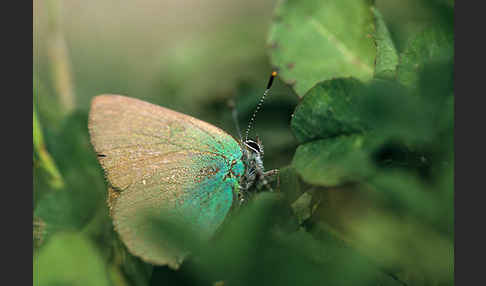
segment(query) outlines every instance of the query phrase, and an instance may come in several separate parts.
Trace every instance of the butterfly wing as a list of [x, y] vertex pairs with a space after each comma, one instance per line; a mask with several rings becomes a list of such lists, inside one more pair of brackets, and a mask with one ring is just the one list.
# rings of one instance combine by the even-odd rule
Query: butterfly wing
[[111, 187], [109, 205], [115, 228], [130, 251], [148, 261], [157, 264], [167, 264], [176, 268], [179, 264], [164, 243], [156, 243], [146, 239], [140, 234], [150, 227], [135, 219], [137, 215], [146, 211], [163, 211], [172, 218], [179, 220], [199, 233], [202, 238], [208, 238], [223, 221], [232, 205], [238, 186], [239, 179], [243, 173], [244, 169], [241, 159], [242, 154], [238, 143], [228, 134], [216, 127], [187, 115], [136, 99], [117, 95], [103, 95], [93, 98], [89, 118], [89, 130], [92, 144]]

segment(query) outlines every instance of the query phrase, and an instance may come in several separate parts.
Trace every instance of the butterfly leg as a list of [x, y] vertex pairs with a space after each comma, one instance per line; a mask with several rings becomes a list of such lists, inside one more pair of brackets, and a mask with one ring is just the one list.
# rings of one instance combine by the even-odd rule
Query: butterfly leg
[[238, 197], [239, 204], [240, 206], [246, 203], [246, 190], [244, 188], [240, 188], [239, 192]]
[[276, 176], [277, 184], [277, 189], [279, 189], [280, 183], [279, 169], [275, 169], [271, 170], [264, 172], [264, 177], [272, 177], [272, 181], [274, 178], [274, 176]]
[[252, 185], [252, 183], [247, 183], [243, 185], [240, 185], [238, 196], [239, 204], [240, 206], [244, 204], [248, 201], [248, 197], [250, 196], [249, 188], [250, 189]]
[[[273, 192], [273, 190], [268, 180], [266, 179], [271, 176], [273, 181], [273, 176], [277, 175], [277, 177], [279, 173], [279, 170], [277, 169], [273, 169], [275, 170], [270, 170], [265, 172], [261, 171], [257, 172], [259, 173], [259, 179], [257, 187], [259, 189], [263, 186], [271, 192]], [[279, 178], [278, 176], [277, 178], [277, 187], [279, 184]]]

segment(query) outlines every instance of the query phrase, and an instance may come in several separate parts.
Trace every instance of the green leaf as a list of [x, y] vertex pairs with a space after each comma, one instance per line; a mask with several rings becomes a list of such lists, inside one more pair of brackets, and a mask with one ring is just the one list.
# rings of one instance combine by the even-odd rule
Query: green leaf
[[[398, 140], [407, 145], [428, 143], [432, 142], [437, 134], [447, 127], [440, 123], [442, 117], [449, 112], [448, 104], [449, 92], [440, 93], [440, 96], [436, 95], [430, 89], [410, 89], [394, 81], [375, 79], [367, 84], [367, 88], [362, 90], [362, 95], [357, 103], [359, 116], [362, 121], [369, 129], [374, 131], [384, 138]], [[446, 72], [441, 69], [437, 69], [436, 72]], [[448, 85], [446, 82], [441, 85]], [[422, 94], [427, 91], [429, 94]], [[433, 89], [437, 91], [435, 87]]]
[[430, 140], [435, 128], [434, 123], [434, 117], [439, 108], [434, 103], [420, 97], [414, 95], [406, 88], [396, 82], [381, 79], [377, 79], [370, 82], [365, 89], [361, 91], [362, 94], [357, 105], [357, 116], [366, 126], [375, 131], [383, 137], [397, 139], [406, 143], [417, 141], [425, 141]]
[[353, 78], [346, 78], [342, 79], [335, 79], [319, 83], [306, 94], [294, 112], [291, 122], [292, 131], [299, 142], [303, 143], [318, 139], [324, 139], [342, 135], [347, 135], [366, 132], [372, 130], [378, 135], [384, 138], [399, 138], [407, 140], [426, 140], [433, 133], [435, 118], [441, 106], [438, 101], [431, 101], [414, 95], [408, 90], [396, 82], [382, 79], [375, 79], [365, 84]]
[[106, 266], [94, 245], [85, 237], [79, 233], [61, 233], [55, 236], [35, 253], [33, 266], [34, 286], [53, 285], [86, 285], [101, 286], [110, 285], [107, 273]]
[[298, 96], [302, 97], [310, 88], [318, 82], [338, 77], [348, 77], [352, 76], [362, 80], [367, 80], [373, 78], [376, 49], [373, 39], [374, 23], [369, 1], [344, 0], [338, 1], [322, 1], [318, 0], [306, 1], [289, 0], [291, 1], [281, 1], [276, 10], [268, 41], [271, 48], [271, 61], [273, 65], [278, 67], [281, 78], [287, 83], [292, 85]]
[[312, 194], [309, 192], [304, 192], [292, 205], [292, 209], [294, 213], [298, 220], [299, 224], [301, 224], [307, 219], [311, 217], [313, 211], [312, 198]]
[[429, 27], [426, 27], [412, 36], [411, 36], [406, 45], [405, 51], [400, 56], [400, 63], [397, 69], [397, 79], [402, 83], [408, 86], [416, 87], [420, 72], [427, 63], [431, 63], [439, 61], [445, 61], [452, 60], [454, 56], [454, 36], [453, 31], [448, 31], [439, 26], [433, 26]]
[[82, 228], [93, 216], [99, 203], [99, 197], [92, 193], [88, 192], [82, 192], [78, 190], [70, 190], [63, 192], [58, 192], [46, 194], [36, 205], [34, 212], [34, 221], [39, 222], [42, 227], [41, 237], [39, 238], [43, 241], [46, 241], [53, 235], [58, 232], [65, 231], [77, 231], [82, 229]]
[[366, 127], [360, 117], [359, 110], [359, 103], [358, 99], [361, 95], [362, 91], [365, 87], [359, 80], [352, 78], [345, 78], [343, 79], [336, 79], [322, 82], [313, 87], [304, 97], [294, 112], [291, 122], [291, 128], [298, 141], [302, 143], [318, 139], [323, 139], [345, 134], [360, 133], [364, 131]]
[[448, 227], [448, 222], [442, 220], [445, 214], [440, 199], [440, 195], [435, 191], [433, 186], [426, 185], [417, 177], [405, 172], [390, 171], [386, 172], [380, 172], [368, 182], [376, 192], [373, 192], [375, 199], [394, 212], [404, 215], [413, 216], [417, 219], [432, 226], [432, 227], [441, 231]]
[[396, 67], [398, 64], [399, 58], [394, 44], [392, 40], [386, 24], [381, 13], [377, 9], [373, 7], [372, 10], [375, 17], [375, 23], [376, 29], [374, 37], [375, 38], [377, 53], [376, 52], [375, 71], [375, 77], [386, 78], [392, 79], [395, 75]]
[[370, 159], [370, 154], [375, 144], [369, 138], [362, 135], [345, 135], [336, 137], [314, 141], [300, 145], [297, 149], [292, 162], [292, 166], [306, 183], [327, 187], [341, 185], [347, 183], [359, 181], [373, 174], [375, 168]]
[[[360, 184], [351, 185], [335, 188], [322, 188], [314, 194], [321, 196], [321, 202], [309, 222], [310, 230], [313, 234], [320, 226], [325, 226], [327, 230], [343, 240], [350, 246], [380, 266], [408, 285], [450, 285], [453, 278], [453, 242], [444, 234], [436, 231], [423, 219], [416, 216], [418, 208], [423, 208], [419, 213], [426, 214], [429, 200], [423, 201], [421, 207], [419, 190], [409, 190], [410, 187], [415, 188], [421, 186], [414, 181], [407, 181], [412, 177], [403, 175], [403, 180], [394, 182], [404, 184], [403, 186], [393, 185], [394, 190], [386, 189], [376, 190], [368, 185]], [[388, 201], [392, 196], [399, 201], [403, 208], [394, 208], [390, 206]], [[386, 185], [394, 179], [386, 178], [379, 183], [380, 188]], [[414, 194], [402, 194], [398, 195], [396, 191], [401, 192], [410, 191]], [[430, 190], [425, 189], [429, 194], [423, 197], [431, 198]], [[393, 194], [385, 194], [388, 190]], [[413, 216], [408, 211], [414, 211]], [[415, 207], [409, 208], [416, 203]]]

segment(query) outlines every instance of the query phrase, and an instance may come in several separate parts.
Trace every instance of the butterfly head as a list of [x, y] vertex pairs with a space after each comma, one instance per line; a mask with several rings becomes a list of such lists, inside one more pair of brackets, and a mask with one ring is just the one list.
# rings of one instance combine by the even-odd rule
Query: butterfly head
[[257, 136], [255, 140], [249, 139], [247, 139], [244, 143], [245, 148], [250, 152], [256, 156], [260, 156], [263, 157], [264, 151], [262, 142], [260, 138], [258, 137]]
[[242, 160], [245, 166], [245, 173], [242, 179], [241, 185], [244, 190], [248, 190], [257, 180], [263, 176], [264, 169], [263, 162], [263, 156], [264, 152], [263, 145], [260, 139], [257, 136], [256, 140], [248, 139], [242, 142], [242, 146], [243, 156]]
[[235, 122], [240, 140], [240, 144], [243, 155], [242, 157], [242, 161], [245, 167], [245, 171], [240, 180], [240, 204], [246, 201], [245, 197], [249, 190], [256, 185], [257, 189], [261, 184], [268, 186], [267, 180], [265, 178], [266, 175], [264, 170], [263, 161], [263, 157], [264, 151], [262, 142], [258, 136], [254, 140], [249, 138], [249, 134], [255, 119], [257, 113], [260, 109], [266, 97], [269, 92], [275, 77], [278, 74], [274, 71], [271, 75], [266, 88], [258, 104], [249, 121], [244, 140], [239, 130], [237, 117], [235, 110], [233, 113], [233, 118]]

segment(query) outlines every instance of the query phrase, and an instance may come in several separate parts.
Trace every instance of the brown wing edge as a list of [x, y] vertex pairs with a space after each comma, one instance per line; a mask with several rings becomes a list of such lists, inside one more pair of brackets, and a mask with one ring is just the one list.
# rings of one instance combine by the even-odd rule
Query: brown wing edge
[[[88, 129], [90, 129], [93, 123], [92, 114], [96, 110], [99, 103], [103, 101], [111, 100], [115, 99], [116, 100], [131, 101], [135, 103], [152, 106], [164, 111], [175, 115], [180, 118], [190, 118], [193, 123], [196, 123], [200, 126], [216, 130], [221, 133], [225, 134], [231, 137], [240, 145], [240, 141], [232, 135], [228, 133], [220, 128], [214, 125], [201, 120], [194, 117], [190, 115], [186, 114], [170, 109], [164, 107], [156, 104], [151, 103], [147, 101], [123, 95], [115, 94], [101, 94], [96, 96], [92, 98], [90, 109], [88, 121]], [[205, 128], [204, 131], [208, 131]]]

